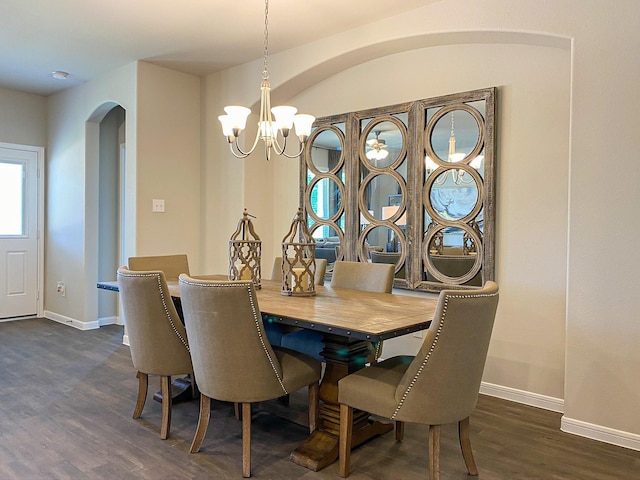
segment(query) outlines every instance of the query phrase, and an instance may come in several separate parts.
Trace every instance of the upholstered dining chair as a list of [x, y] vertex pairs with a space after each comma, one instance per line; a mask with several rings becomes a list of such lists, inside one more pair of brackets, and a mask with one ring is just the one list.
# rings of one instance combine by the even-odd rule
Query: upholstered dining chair
[[128, 266], [130, 270], [145, 271], [159, 270], [164, 273], [166, 280], [173, 280], [177, 281], [180, 273], [190, 274], [188, 262], [188, 258], [186, 254], [176, 254], [174, 255], [146, 256], [134, 257], [128, 258]]
[[[391, 264], [363, 262], [335, 261], [331, 283], [331, 287], [335, 289], [347, 289], [367, 291], [381, 293], [392, 293], [394, 270], [395, 266]], [[304, 329], [281, 336], [281, 346], [305, 353], [321, 360], [320, 353], [324, 347], [322, 332]], [[366, 362], [375, 362], [379, 357], [383, 346], [379, 342], [370, 346], [371, 352]]]
[[253, 282], [241, 281], [216, 281], [198, 280], [182, 274], [179, 283], [187, 333], [189, 337], [195, 377], [200, 391], [200, 411], [198, 424], [190, 450], [193, 453], [198, 452], [205, 436], [210, 418], [210, 399], [242, 404], [243, 476], [248, 478], [251, 473], [250, 441], [251, 437], [251, 404], [278, 398], [303, 387], [308, 387], [309, 427], [312, 433], [317, 427], [319, 411], [319, 382], [321, 370], [320, 362], [303, 354], [271, 346], [266, 337], [258, 305]]
[[161, 439], [167, 439], [170, 429], [172, 401], [171, 376], [189, 374], [193, 372], [186, 331], [171, 300], [163, 271], [132, 271], [122, 266], [116, 271], [121, 303], [127, 327], [131, 356], [139, 381], [137, 400], [133, 415], [134, 420], [141, 416], [146, 400], [148, 385], [148, 375], [160, 375], [162, 399], [162, 414]]
[[439, 460], [441, 424], [458, 423], [459, 440], [463, 456], [469, 475], [478, 475], [472, 451], [469, 433], [469, 418], [476, 405], [498, 302], [498, 284], [488, 281], [482, 288], [475, 291], [441, 290], [435, 314], [419, 352], [415, 357], [405, 356], [396, 356], [360, 370], [339, 380], [338, 394], [340, 409], [339, 473], [343, 478], [349, 475], [353, 413], [356, 409], [394, 420], [396, 425], [396, 440], [402, 440], [405, 421], [429, 425], [429, 470], [431, 480], [440, 480]]

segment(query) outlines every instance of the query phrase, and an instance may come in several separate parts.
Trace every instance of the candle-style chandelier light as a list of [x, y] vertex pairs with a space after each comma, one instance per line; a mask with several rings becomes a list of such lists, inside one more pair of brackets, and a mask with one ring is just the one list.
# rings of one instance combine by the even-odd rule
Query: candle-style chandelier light
[[[226, 137], [233, 155], [239, 158], [245, 158], [255, 150], [259, 140], [264, 140], [266, 157], [269, 161], [272, 149], [276, 154], [291, 158], [296, 158], [302, 153], [305, 144], [310, 134], [315, 117], [307, 114], [297, 114], [297, 109], [292, 106], [278, 106], [271, 108], [270, 89], [268, 66], [268, 20], [269, 0], [265, 0], [264, 25], [264, 60], [261, 85], [260, 114], [257, 131], [254, 143], [248, 151], [244, 151], [239, 147], [237, 139], [246, 126], [247, 117], [252, 113], [249, 108], [241, 106], [228, 106], [224, 108], [225, 114], [218, 117], [222, 125], [223, 133]], [[289, 134], [294, 127], [301, 144], [296, 154], [290, 154], [285, 151]], [[280, 134], [282, 138], [281, 142], [277, 139]]]

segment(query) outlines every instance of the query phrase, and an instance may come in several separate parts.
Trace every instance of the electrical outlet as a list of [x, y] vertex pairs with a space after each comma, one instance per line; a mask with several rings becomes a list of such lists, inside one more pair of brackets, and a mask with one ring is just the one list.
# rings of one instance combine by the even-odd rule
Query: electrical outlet
[[165, 200], [163, 199], [153, 199], [152, 202], [152, 212], [158, 212], [160, 213], [165, 212]]
[[58, 281], [56, 287], [56, 292], [62, 296], [65, 296], [66, 291], [65, 290], [65, 286], [64, 282], [60, 281]]

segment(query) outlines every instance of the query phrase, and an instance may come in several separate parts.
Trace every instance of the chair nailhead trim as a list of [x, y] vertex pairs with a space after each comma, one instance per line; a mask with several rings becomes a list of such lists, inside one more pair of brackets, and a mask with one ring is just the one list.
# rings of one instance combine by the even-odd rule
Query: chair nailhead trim
[[268, 350], [265, 344], [265, 340], [259, 327], [258, 312], [251, 289], [251, 282], [245, 283], [207, 283], [187, 281], [181, 278], [178, 282], [190, 285], [203, 287], [224, 288], [234, 288], [243, 287], [247, 289], [255, 326], [264, 352], [268, 359], [275, 375], [285, 395], [289, 393], [283, 383], [282, 379], [277, 370], [275, 363]]
[[428, 353], [427, 354], [424, 359], [409, 385], [406, 389], [391, 418], [394, 421], [412, 389], [417, 382], [418, 378], [421, 374], [426, 366], [432, 354], [435, 349], [440, 335], [444, 327], [448, 304], [450, 298], [469, 298], [492, 297], [498, 294], [496, 293], [492, 294], [466, 294], [446, 295], [443, 304], [443, 310], [439, 326]]
[[161, 279], [160, 275], [155, 273], [149, 274], [125, 273], [118, 273], [119, 276], [140, 277], [156, 277], [159, 291], [164, 310], [167, 318], [175, 334], [180, 340], [190, 354], [190, 348], [187, 341], [181, 334], [177, 329], [175, 325], [171, 314], [167, 306], [166, 299], [162, 286]]

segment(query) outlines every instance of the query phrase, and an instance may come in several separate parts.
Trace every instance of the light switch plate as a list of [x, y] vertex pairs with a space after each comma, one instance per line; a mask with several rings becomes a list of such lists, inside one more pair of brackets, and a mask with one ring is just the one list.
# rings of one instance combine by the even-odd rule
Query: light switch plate
[[165, 212], [165, 200], [163, 199], [153, 199], [152, 202], [152, 212]]

